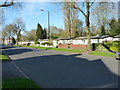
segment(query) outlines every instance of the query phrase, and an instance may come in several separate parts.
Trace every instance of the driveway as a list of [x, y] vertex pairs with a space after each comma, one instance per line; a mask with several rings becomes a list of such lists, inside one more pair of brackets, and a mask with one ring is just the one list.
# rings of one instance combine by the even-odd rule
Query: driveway
[[21, 47], [13, 47], [15, 48], [10, 48], [3, 50], [5, 54], [9, 55], [9, 57], [13, 60], [9, 62], [3, 62], [3, 78], [17, 77], [22, 77], [29, 78], [35, 81], [43, 88], [118, 88], [118, 77], [119, 79], [118, 70], [118, 61], [113, 58], [109, 57], [96, 56], [90, 55], [82, 55], [73, 53], [59, 52], [60, 51], [43, 50], [33, 49]]

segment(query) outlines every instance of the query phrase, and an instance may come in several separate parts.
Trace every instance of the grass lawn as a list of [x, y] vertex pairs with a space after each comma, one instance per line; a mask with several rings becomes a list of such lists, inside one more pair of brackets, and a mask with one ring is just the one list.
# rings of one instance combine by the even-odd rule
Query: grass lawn
[[[25, 47], [33, 48], [40, 49], [51, 50], [60, 51], [67, 52], [80, 53], [87, 51], [85, 50], [74, 49], [70, 49], [58, 48], [50, 48], [46, 47], [32, 46], [22, 46]], [[111, 57], [115, 57], [115, 53], [108, 52], [100, 51], [94, 51], [88, 54], [92, 55], [105, 56]]]
[[69, 49], [57, 48], [53, 48], [45, 47], [33, 46], [22, 46], [25, 47], [33, 48], [40, 49], [51, 50], [60, 51], [69, 52], [76, 53], [80, 53], [85, 51], [86, 50], [74, 49]]
[[11, 79], [6, 79], [2, 81], [2, 87], [5, 88], [40, 88], [35, 82], [29, 79], [23, 78], [13, 78]]
[[90, 55], [94, 55], [103, 56], [115, 57], [115, 53], [108, 52], [98, 51], [94, 51], [90, 53]]
[[5, 61], [9, 61], [11, 59], [9, 57], [1, 53], [0, 54], [0, 60]]

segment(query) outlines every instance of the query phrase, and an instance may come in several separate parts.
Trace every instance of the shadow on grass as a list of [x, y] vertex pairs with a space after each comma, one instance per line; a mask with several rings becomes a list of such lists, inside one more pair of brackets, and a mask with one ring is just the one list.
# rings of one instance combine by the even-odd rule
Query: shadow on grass
[[4, 79], [2, 82], [2, 86], [4, 90], [5, 89], [10, 88], [8, 89], [12, 88], [10, 89], [15, 88], [39, 88], [40, 90], [40, 87], [32, 80], [25, 78], [12, 78], [8, 79]]
[[102, 45], [110, 52], [113, 53], [117, 53], [114, 51], [110, 50], [110, 47], [109, 47], [103, 43]]
[[[21, 59], [18, 59], [14, 61], [11, 62], [13, 62], [25, 73], [33, 80], [37, 82], [42, 88], [118, 88], [118, 79], [120, 79], [120, 77], [117, 75], [111, 72], [107, 66], [105, 65], [101, 59], [90, 60], [85, 58], [77, 58], [78, 54], [67, 55], [63, 55], [59, 54], [57, 55], [49, 55], [33, 57]], [[5, 66], [3, 64], [3, 70], [5, 70]], [[3, 76], [5, 75], [3, 72]]]

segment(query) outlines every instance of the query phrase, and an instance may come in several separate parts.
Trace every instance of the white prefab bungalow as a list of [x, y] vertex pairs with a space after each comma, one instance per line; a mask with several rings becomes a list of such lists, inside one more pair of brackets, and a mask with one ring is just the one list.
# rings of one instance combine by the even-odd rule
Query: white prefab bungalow
[[[79, 37], [75, 38], [60, 38], [52, 41], [53, 43], [53, 47], [55, 47], [61, 44], [67, 44], [80, 45], [87, 45], [87, 41], [88, 43], [87, 38], [88, 37]], [[116, 40], [120, 41], [120, 35], [119, 35], [112, 37], [107, 35], [101, 36], [98, 35], [91, 37], [91, 44], [94, 43], [102, 43], [104, 41], [116, 41]], [[34, 41], [29, 41], [31, 42], [19, 42], [19, 44], [22, 44], [31, 43], [31, 45], [34, 45]], [[47, 40], [39, 40], [40, 44], [45, 42], [46, 42], [50, 41], [46, 39]], [[38, 45], [40, 46], [42, 45]]]
[[[82, 44], [87, 45], [88, 39], [87, 41], [87, 37], [80, 37], [76, 38], [63, 38], [57, 39], [57, 43], [60, 44]], [[94, 43], [102, 43], [104, 41], [116, 41], [116, 40], [120, 41], [120, 35], [114, 36], [114, 37], [106, 35], [102, 36], [96, 35], [98, 36], [95, 36], [91, 37], [91, 44]]]
[[120, 35], [115, 36], [113, 37], [113, 41], [120, 41]]

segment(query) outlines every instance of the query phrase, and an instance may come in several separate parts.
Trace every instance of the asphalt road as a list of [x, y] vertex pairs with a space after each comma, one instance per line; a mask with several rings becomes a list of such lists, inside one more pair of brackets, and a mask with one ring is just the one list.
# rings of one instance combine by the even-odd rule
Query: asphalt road
[[61, 52], [57, 51], [43, 50], [32, 49], [20, 47], [12, 47], [14, 48], [10, 48], [3, 50], [4, 53], [8, 55], [13, 60], [9, 62], [3, 62], [2, 66], [3, 70], [2, 69], [3, 75], [3, 79], [7, 78], [22, 77], [29, 78], [35, 81], [43, 88], [117, 88], [118, 86], [118, 77], [119, 79], [118, 70], [118, 63], [120, 62], [114, 59], [115, 58], [98, 56], [88, 55], [83, 55], [72, 53]]

